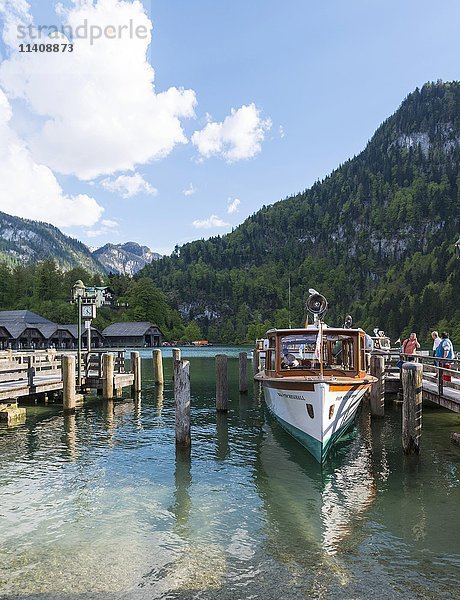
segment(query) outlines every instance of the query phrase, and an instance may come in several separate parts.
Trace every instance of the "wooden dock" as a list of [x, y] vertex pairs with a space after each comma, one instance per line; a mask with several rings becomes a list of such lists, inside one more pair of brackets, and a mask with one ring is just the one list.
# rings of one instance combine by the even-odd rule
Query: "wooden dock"
[[[40, 398], [56, 392], [62, 395], [63, 389], [62, 356], [75, 356], [75, 352], [57, 353], [53, 351], [34, 351], [30, 352], [0, 352], [0, 403], [9, 403], [28, 398]], [[102, 392], [106, 375], [103, 368], [103, 352], [82, 353], [82, 390], [94, 389]], [[134, 385], [134, 373], [126, 372], [125, 367], [124, 351], [117, 351], [114, 361], [112, 388], [117, 396], [121, 394], [122, 388]]]
[[[436, 364], [434, 358], [429, 356], [416, 356], [416, 362], [422, 365], [423, 370], [422, 377], [422, 383], [423, 399], [432, 402], [459, 414], [460, 412], [460, 380], [459, 359], [445, 361], [452, 365], [452, 368], [446, 369]], [[400, 370], [395, 365], [400, 358], [400, 354], [392, 354], [386, 364], [385, 375], [385, 387], [386, 393], [395, 394], [401, 390]], [[443, 374], [450, 377], [452, 381], [447, 381], [443, 379]], [[438, 364], [441, 359], [436, 359]]]

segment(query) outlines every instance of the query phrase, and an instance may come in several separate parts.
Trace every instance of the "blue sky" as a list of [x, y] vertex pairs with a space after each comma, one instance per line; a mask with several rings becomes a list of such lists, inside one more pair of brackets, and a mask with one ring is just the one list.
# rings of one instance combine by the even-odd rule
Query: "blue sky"
[[[65, 232], [92, 246], [134, 240], [164, 254], [188, 240], [226, 233], [259, 208], [304, 189], [362, 149], [382, 121], [395, 111], [405, 96], [426, 81], [459, 79], [459, 1], [392, 0], [380, 1], [361, 0], [314, 2], [305, 0], [265, 1], [155, 0], [141, 4], [112, 0], [64, 1], [57, 17], [53, 1], [0, 0], [0, 16], [4, 22], [0, 87], [0, 165], [0, 210], [55, 223]], [[153, 23], [151, 43], [131, 40], [76, 41], [73, 56], [63, 53], [56, 57], [19, 53], [14, 31], [18, 23], [57, 24], [90, 15], [90, 23], [114, 23], [132, 17], [140, 23]], [[148, 70], [146, 60], [155, 71], [154, 88], [147, 90]], [[124, 12], [112, 18], [117, 5], [124, 5]]]

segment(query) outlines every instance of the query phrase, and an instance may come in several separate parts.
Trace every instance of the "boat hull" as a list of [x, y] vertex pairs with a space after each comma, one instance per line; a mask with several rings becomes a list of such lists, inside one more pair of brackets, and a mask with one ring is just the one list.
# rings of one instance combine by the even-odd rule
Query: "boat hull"
[[366, 382], [343, 384], [339, 385], [325, 382], [306, 383], [290, 382], [285, 379], [280, 381], [268, 380], [262, 381], [266, 404], [270, 411], [284, 428], [298, 441], [320, 462], [324, 460], [335, 442], [341, 437], [352, 423], [361, 400], [370, 384]]

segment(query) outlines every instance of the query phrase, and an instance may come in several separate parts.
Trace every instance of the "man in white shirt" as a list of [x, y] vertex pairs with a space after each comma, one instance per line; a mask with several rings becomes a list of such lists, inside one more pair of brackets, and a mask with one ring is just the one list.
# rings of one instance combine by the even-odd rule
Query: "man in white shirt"
[[433, 331], [431, 334], [431, 336], [433, 340], [433, 356], [437, 355], [436, 354], [436, 350], [441, 340], [437, 331]]

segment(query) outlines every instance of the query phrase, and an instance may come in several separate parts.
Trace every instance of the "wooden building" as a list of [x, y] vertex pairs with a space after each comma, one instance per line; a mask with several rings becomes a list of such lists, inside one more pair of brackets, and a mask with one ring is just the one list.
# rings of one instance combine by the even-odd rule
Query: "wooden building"
[[113, 347], [156, 347], [161, 346], [164, 336], [158, 326], [148, 322], [122, 322], [113, 324], [104, 329], [102, 333], [104, 337], [106, 346]]
[[[96, 327], [91, 327], [91, 348], [100, 348], [106, 345], [102, 334]], [[76, 348], [78, 345], [78, 326], [75, 324], [69, 324], [61, 326], [68, 330], [72, 334], [73, 344], [72, 348]], [[82, 347], [86, 349], [87, 347], [87, 331], [83, 326], [81, 332], [82, 343]]]

